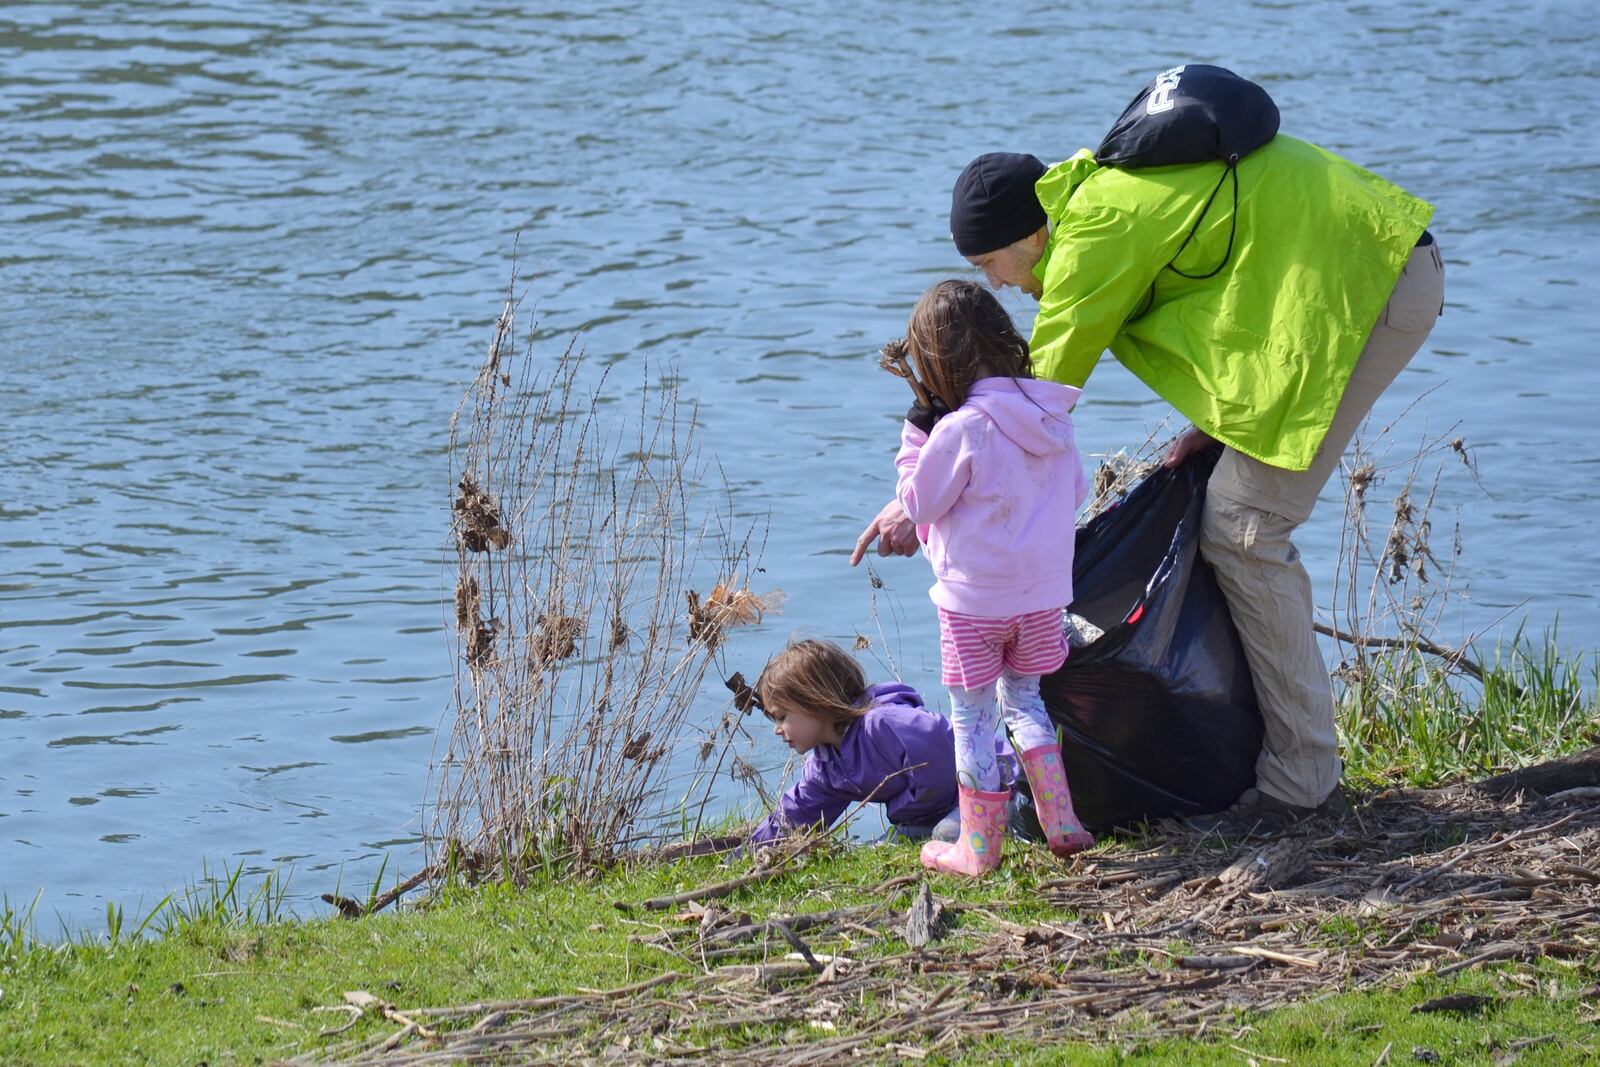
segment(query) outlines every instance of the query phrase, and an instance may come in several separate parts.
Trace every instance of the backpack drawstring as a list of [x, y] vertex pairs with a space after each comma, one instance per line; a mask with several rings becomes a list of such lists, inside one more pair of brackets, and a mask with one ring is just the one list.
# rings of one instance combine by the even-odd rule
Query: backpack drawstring
[[[1214, 276], [1221, 271], [1230, 259], [1237, 228], [1238, 198], [1238, 179], [1237, 172], [1238, 154], [1233, 154], [1225, 162], [1225, 172], [1211, 192], [1201, 213], [1182, 244], [1164, 269], [1169, 269], [1183, 277], [1195, 280], [1203, 280]], [[1222, 261], [1210, 271], [1204, 274], [1189, 274], [1177, 268], [1174, 264], [1193, 238], [1204, 220], [1222, 184], [1231, 174], [1233, 178], [1232, 194], [1233, 208], [1228, 244]]]
[[[1194, 280], [1204, 280], [1216, 276], [1230, 261], [1237, 230], [1239, 186], [1237, 168], [1239, 156], [1233, 153], [1225, 162], [1225, 170], [1210, 194], [1199, 216], [1177, 251], [1163, 269], [1172, 271], [1182, 277]], [[1206, 217], [1223, 183], [1232, 175], [1232, 204], [1233, 210], [1227, 247], [1223, 258], [1215, 268], [1203, 274], [1191, 274], [1175, 267], [1176, 261], [1192, 241]], [[1132, 322], [1146, 314], [1153, 305], [1158, 272], [1140, 306], [1125, 322]]]

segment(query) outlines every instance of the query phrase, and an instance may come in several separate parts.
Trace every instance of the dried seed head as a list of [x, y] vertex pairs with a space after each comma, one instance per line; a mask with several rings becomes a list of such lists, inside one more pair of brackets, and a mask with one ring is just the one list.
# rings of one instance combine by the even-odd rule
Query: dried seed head
[[531, 637], [531, 649], [533, 657], [542, 664], [571, 657], [577, 650], [577, 639], [584, 635], [581, 619], [566, 615], [552, 608], [538, 619], [538, 629]]
[[1374, 464], [1367, 462], [1356, 467], [1350, 474], [1349, 481], [1351, 492], [1356, 496], [1358, 503], [1364, 502], [1365, 494], [1376, 479], [1376, 469]]
[[652, 735], [648, 730], [639, 735], [629, 737], [622, 747], [621, 752], [622, 758], [629, 760], [637, 760], [646, 755], [648, 743]]
[[463, 546], [468, 552], [481, 553], [491, 548], [502, 549], [510, 544], [510, 532], [504, 528], [498, 508], [490, 495], [479, 488], [470, 475], [463, 475], [458, 484], [459, 493], [452, 506], [457, 518], [455, 531]]
[[613, 614], [610, 639], [612, 650], [618, 649], [626, 644], [630, 635], [630, 631], [622, 617], [621, 613], [618, 611]]
[[902, 337], [890, 341], [880, 348], [878, 363], [880, 368], [903, 378], [909, 376], [909, 369], [906, 362], [910, 355], [909, 343]]
[[718, 583], [703, 602], [695, 590], [687, 590], [689, 634], [692, 640], [701, 641], [709, 651], [719, 647], [728, 628], [761, 621], [766, 611], [776, 611], [784, 602], [784, 594], [778, 590], [758, 595], [745, 586], [739, 586], [736, 575], [728, 582]]
[[496, 659], [494, 641], [500, 630], [502, 624], [498, 618], [482, 621], [478, 621], [466, 628], [466, 659], [470, 666], [480, 668], [491, 665]]
[[455, 603], [456, 621], [458, 629], [465, 630], [469, 624], [477, 619], [481, 609], [481, 596], [479, 584], [475, 578], [468, 576], [459, 581], [455, 591]]

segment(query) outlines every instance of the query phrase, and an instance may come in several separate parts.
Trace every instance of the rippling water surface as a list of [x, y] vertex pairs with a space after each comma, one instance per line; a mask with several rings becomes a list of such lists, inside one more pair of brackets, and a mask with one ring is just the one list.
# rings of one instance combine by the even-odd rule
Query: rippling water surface
[[[200, 874], [201, 863], [291, 868], [302, 896], [411, 865], [432, 738], [449, 698], [450, 653], [443, 612], [447, 421], [489, 337], [517, 240], [548, 351], [578, 330], [596, 362], [676, 361], [744, 513], [773, 516], [764, 580], [791, 593], [787, 613], [731, 649], [747, 671], [792, 628], [832, 636], [875, 633], [866, 578], [840, 558], [888, 492], [902, 388], [869, 358], [928, 283], [963, 267], [945, 235], [949, 182], [972, 154], [1010, 148], [1057, 160], [1097, 137], [1152, 72], [1185, 59], [1222, 63], [1265, 83], [1283, 108], [1285, 131], [1323, 143], [1432, 200], [1449, 273], [1447, 315], [1376, 414], [1404, 417], [1400, 442], [1449, 431], [1472, 447], [1483, 481], [1448, 472], [1436, 524], [1460, 516], [1461, 632], [1525, 618], [1585, 650], [1600, 644], [1595, 418], [1600, 135], [1595, 31], [1585, 3], [1284, 3], [920, 5], [864, 2], [625, 5], [10, 3], [0, 10], [0, 546], [0, 891], [76, 927], [101, 912], [103, 899], [147, 903]], [[922, 562], [885, 562], [887, 646], [911, 680], [934, 689], [935, 642]], [[1108, 360], [1080, 408], [1080, 440], [1094, 452], [1138, 443], [1166, 408]], [[1325, 505], [1299, 539], [1321, 588], [1332, 574], [1338, 508]]]

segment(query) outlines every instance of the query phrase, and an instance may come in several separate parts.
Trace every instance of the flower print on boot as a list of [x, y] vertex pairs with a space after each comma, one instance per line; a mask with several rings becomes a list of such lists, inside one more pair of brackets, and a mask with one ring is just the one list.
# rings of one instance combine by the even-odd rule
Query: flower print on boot
[[1031, 748], [1021, 754], [1021, 761], [1032, 791], [1037, 814], [1050, 850], [1058, 856], [1066, 857], [1091, 847], [1095, 844], [1095, 836], [1085, 830], [1075, 815], [1058, 743]]
[[993, 792], [980, 791], [961, 785], [958, 789], [961, 830], [960, 838], [954, 843], [928, 842], [921, 849], [921, 861], [926, 868], [954, 874], [976, 876], [988, 873], [999, 865], [1004, 834], [1009, 793], [1005, 791]]

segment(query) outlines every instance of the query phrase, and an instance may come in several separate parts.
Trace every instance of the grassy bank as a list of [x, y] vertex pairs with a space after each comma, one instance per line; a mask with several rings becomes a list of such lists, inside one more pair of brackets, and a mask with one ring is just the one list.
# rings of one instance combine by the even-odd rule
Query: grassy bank
[[[706, 912], [758, 919], [893, 903], [896, 916], [915, 896], [916, 849], [899, 844], [800, 857], [787, 872], [713, 902], [650, 910], [644, 902], [749, 871], [748, 859], [726, 866], [705, 858], [513, 889], [499, 884], [449, 892], [428, 909], [359, 919], [257, 924], [203, 913], [154, 940], [7, 947], [0, 1012], [0, 1061], [9, 1064], [126, 1063], [177, 1064], [266, 1063], [351, 1053], [403, 1031], [399, 1017], [341, 1010], [347, 991], [364, 991], [414, 1020], [440, 1028], [447, 1020], [415, 1014], [414, 1009], [479, 1004], [463, 1018], [490, 1017], [488, 1002], [525, 1001], [509, 1014], [539, 1015], [538, 998], [575, 998], [590, 990], [617, 990], [673, 973], [684, 979], [649, 991], [650, 1002], [694, 1011], [707, 993], [704, 974], [733, 964], [682, 950], [680, 934], [705, 924]], [[1446, 977], [1414, 974], [1270, 1013], [1255, 1013], [1248, 997], [1222, 1010], [1191, 1040], [1172, 1040], [1136, 1010], [1092, 1040], [978, 1034], [940, 1044], [940, 1029], [871, 1035], [904, 1016], [904, 1004], [948, 986], [959, 995], [999, 983], [1002, 1003], [1035, 1000], [1043, 987], [1025, 953], [996, 967], [906, 974], [890, 991], [844, 1004], [810, 974], [773, 979], [773, 1015], [673, 1030], [656, 1046], [649, 1015], [619, 997], [615, 1010], [573, 1019], [575, 1031], [528, 1044], [520, 1055], [561, 1061], [564, 1048], [614, 1048], [650, 1058], [707, 1049], [766, 1053], [820, 1039], [866, 1033], [862, 1050], [885, 1059], [930, 1055], [935, 1062], [1231, 1063], [1373, 1063], [1388, 1049], [1387, 1062], [1422, 1062], [1485, 1063], [1516, 1053], [1519, 1063], [1576, 1063], [1600, 1050], [1600, 950], [1588, 955], [1464, 968]], [[1099, 916], [1050, 902], [1066, 867], [1036, 847], [1015, 847], [998, 876], [975, 885], [938, 878], [931, 883], [948, 914], [939, 960], [966, 959], [1021, 929], [1096, 929]], [[1305, 931], [1297, 955], [1382, 951], [1361, 922], [1328, 921]], [[826, 946], [860, 964], [908, 952], [896, 919], [877, 936], [869, 925]], [[1412, 1014], [1416, 1005], [1451, 993], [1489, 998], [1476, 1012]], [[737, 958], [748, 963], [785, 959], [791, 946], [774, 937]], [[1103, 962], [1058, 958], [1051, 970], [1064, 978], [1080, 968], [1107, 970]], [[1139, 963], [1154, 976], [1178, 974], [1155, 953], [1141, 950]], [[1166, 941], [1168, 956], [1194, 950], [1194, 934]], [[740, 994], [758, 1005], [767, 999], [758, 987], [739, 981]], [[1131, 846], [1112, 846], [1100, 858], [1102, 867]], [[793, 1013], [796, 993], [815, 1013]], [[1071, 1015], [1044, 1001], [1039, 1011]]]
[[[590, 875], [545, 868], [518, 888], [499, 883], [446, 887], [423, 906], [352, 919], [296, 920], [285, 912], [282, 881], [209, 883], [138, 917], [110, 908], [104, 930], [51, 944], [37, 938], [28, 908], [0, 907], [0, 1064], [416, 1062], [449, 1041], [463, 1062], [700, 1059], [788, 1061], [805, 1049], [823, 1059], [1109, 1063], [1580, 1063], [1600, 1053], [1600, 805], [1592, 795], [1504, 800], [1467, 789], [1415, 790], [1553, 758], [1600, 742], [1592, 667], [1565, 666], [1549, 641], [1516, 644], [1487, 663], [1475, 693], [1443, 674], [1368, 674], [1365, 686], [1347, 686], [1341, 720], [1351, 779], [1369, 798], [1344, 827], [1312, 826], [1274, 851], [1167, 830], [1111, 841], [1066, 863], [1035, 846], [1012, 845], [998, 874], [975, 884], [922, 874], [914, 845], [813, 849], [763, 874], [752, 857], [646, 863]], [[909, 945], [905, 920], [925, 885], [944, 914], [936, 938]], [[756, 875], [749, 883], [719, 894], [706, 886]], [[688, 892], [691, 898], [659, 908], [650, 902]]]

